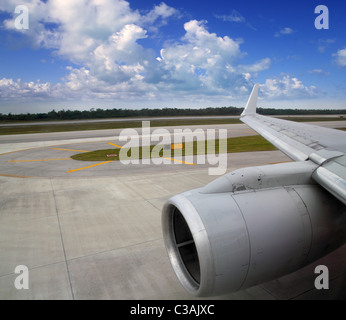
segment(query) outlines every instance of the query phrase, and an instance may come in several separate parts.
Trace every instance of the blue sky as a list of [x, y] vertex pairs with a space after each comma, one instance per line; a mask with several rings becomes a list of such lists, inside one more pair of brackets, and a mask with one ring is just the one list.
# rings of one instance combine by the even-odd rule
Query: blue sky
[[[260, 83], [260, 106], [283, 108], [346, 108], [346, 3], [342, 1], [224, 1], [168, 0], [164, 1], [122, 0], [49, 0], [45, 1], [3, 0], [0, 5], [0, 113], [31, 113], [62, 109], [119, 108], [134, 108], [234, 106], [243, 107], [254, 83]], [[320, 15], [315, 13], [316, 5], [324, 4], [329, 10], [329, 29], [316, 29], [314, 20]], [[14, 13], [17, 5], [25, 5], [28, 10], [28, 29], [17, 30], [15, 21], [21, 13]]]

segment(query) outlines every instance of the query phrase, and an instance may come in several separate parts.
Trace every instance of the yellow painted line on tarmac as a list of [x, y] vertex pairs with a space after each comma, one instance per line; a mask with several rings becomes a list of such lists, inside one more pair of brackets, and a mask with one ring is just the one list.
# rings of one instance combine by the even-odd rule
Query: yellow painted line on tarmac
[[15, 162], [35, 162], [50, 161], [68, 160], [72, 159], [70, 158], [60, 158], [56, 159], [43, 159], [27, 160], [9, 160], [8, 162], [14, 163]]
[[6, 155], [19, 152], [24, 151], [28, 151], [33, 149], [37, 149], [35, 148], [27, 148], [29, 149], [25, 149], [13, 151], [0, 154], [0, 156], [5, 155]]
[[50, 149], [55, 150], [70, 151], [81, 152], [85, 152], [86, 153], [91, 151], [79, 150], [70, 149], [58, 148], [52, 148]]
[[267, 164], [277, 164], [286, 163], [295, 162], [293, 161], [284, 161], [282, 162], [270, 162]]
[[[165, 157], [163, 158], [169, 160], [182, 163], [190, 165], [195, 165], [194, 163], [190, 163], [185, 161], [175, 159], [173, 158], [169, 158]], [[119, 148], [123, 148], [123, 147], [110, 142], [108, 144], [115, 146]]]
[[90, 168], [104, 164], [111, 162], [114, 162], [112, 161], [107, 161], [103, 162], [92, 165], [80, 168], [67, 171], [66, 172], [66, 173], [70, 173], [75, 172], [81, 170], [87, 169]]
[[190, 165], [196, 165], [196, 164], [180, 160], [174, 159], [175, 158], [162, 157], [165, 159], [173, 161], [182, 163]]
[[14, 175], [10, 174], [0, 174], [0, 176], [7, 177], [23, 178], [31, 178], [31, 176]]
[[107, 143], [110, 145], [112, 145], [119, 148], [123, 148], [123, 147], [113, 143], [109, 142]]

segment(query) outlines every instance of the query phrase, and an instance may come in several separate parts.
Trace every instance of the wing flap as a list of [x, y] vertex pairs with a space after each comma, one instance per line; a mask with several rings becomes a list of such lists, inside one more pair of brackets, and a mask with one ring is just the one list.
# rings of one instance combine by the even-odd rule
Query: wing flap
[[301, 123], [294, 122], [256, 114], [256, 109], [259, 85], [255, 84], [246, 106], [239, 120], [241, 120], [286, 154], [292, 159], [297, 161], [301, 161], [309, 159], [311, 154], [317, 154], [325, 160], [342, 155], [346, 153], [346, 135], [343, 131], [332, 129]]
[[256, 113], [256, 109], [259, 85], [255, 84], [246, 106], [241, 116], [240, 120], [253, 129], [292, 159], [296, 161], [301, 161], [310, 160], [319, 165], [312, 176], [312, 178], [346, 205], [346, 134], [342, 131], [289, 121], [260, 115]]
[[293, 137], [297, 135], [287, 131], [281, 131], [279, 126], [276, 131], [274, 126], [269, 126], [260, 118], [264, 117], [256, 114], [242, 117], [241, 120], [253, 129], [292, 159], [296, 161], [301, 161], [308, 160], [309, 156], [314, 150], [303, 144], [293, 139]]
[[[315, 181], [327, 190], [332, 194], [338, 199], [346, 205], [346, 179], [341, 175], [337, 174], [330, 170], [322, 166], [318, 168], [317, 168], [313, 174], [312, 177]], [[346, 168], [344, 166], [344, 173]]]

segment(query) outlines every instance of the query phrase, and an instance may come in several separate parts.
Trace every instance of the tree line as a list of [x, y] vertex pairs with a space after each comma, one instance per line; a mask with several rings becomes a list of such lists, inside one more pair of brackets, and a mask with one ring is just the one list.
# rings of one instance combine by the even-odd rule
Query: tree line
[[[53, 120], [74, 120], [97, 119], [132, 117], [151, 117], [190, 116], [217, 116], [228, 115], [239, 116], [243, 110], [243, 108], [231, 107], [203, 108], [199, 109], [183, 108], [173, 108], [151, 109], [147, 108], [141, 109], [109, 109], [93, 108], [89, 110], [80, 111], [80, 110], [64, 110], [57, 111], [53, 110], [46, 113], [37, 113], [15, 114], [10, 113], [6, 114], [0, 114], [0, 121], [30, 121]], [[265, 115], [316, 115], [339, 114], [346, 114], [346, 109], [335, 110], [331, 109], [285, 109], [263, 108], [258, 108], [258, 113]]]

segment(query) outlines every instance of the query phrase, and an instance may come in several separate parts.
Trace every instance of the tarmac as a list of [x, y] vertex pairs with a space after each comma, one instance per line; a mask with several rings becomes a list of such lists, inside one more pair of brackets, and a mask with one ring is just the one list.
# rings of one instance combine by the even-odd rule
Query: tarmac
[[[78, 150], [88, 151], [105, 148], [110, 143], [118, 143], [116, 134], [107, 135], [98, 132], [98, 137], [86, 137], [82, 134], [76, 140], [71, 133], [67, 136], [53, 134], [48, 136], [37, 135], [27, 140], [6, 136], [0, 139], [0, 300], [56, 300], [95, 300], [99, 299], [124, 300], [181, 300], [198, 299], [188, 294], [180, 284], [169, 262], [163, 242], [161, 227], [161, 210], [164, 203], [169, 197], [187, 190], [203, 186], [217, 177], [208, 175], [208, 164], [192, 165], [174, 162], [168, 165], [124, 165], [117, 161], [105, 163], [91, 167], [95, 162], [82, 163], [68, 158]], [[326, 257], [290, 275], [241, 291], [217, 297], [213, 299], [270, 300], [303, 299], [346, 299], [346, 245]], [[267, 152], [229, 153], [227, 172], [243, 167], [290, 161], [281, 151], [265, 151]], [[330, 279], [329, 290], [316, 290], [314, 283], [316, 278], [315, 267], [322, 264], [328, 266]], [[29, 279], [29, 289], [17, 289], [15, 284], [18, 276], [15, 270], [20, 264], [28, 267]], [[243, 124], [235, 127], [228, 126], [229, 134], [234, 136], [255, 134]]]

